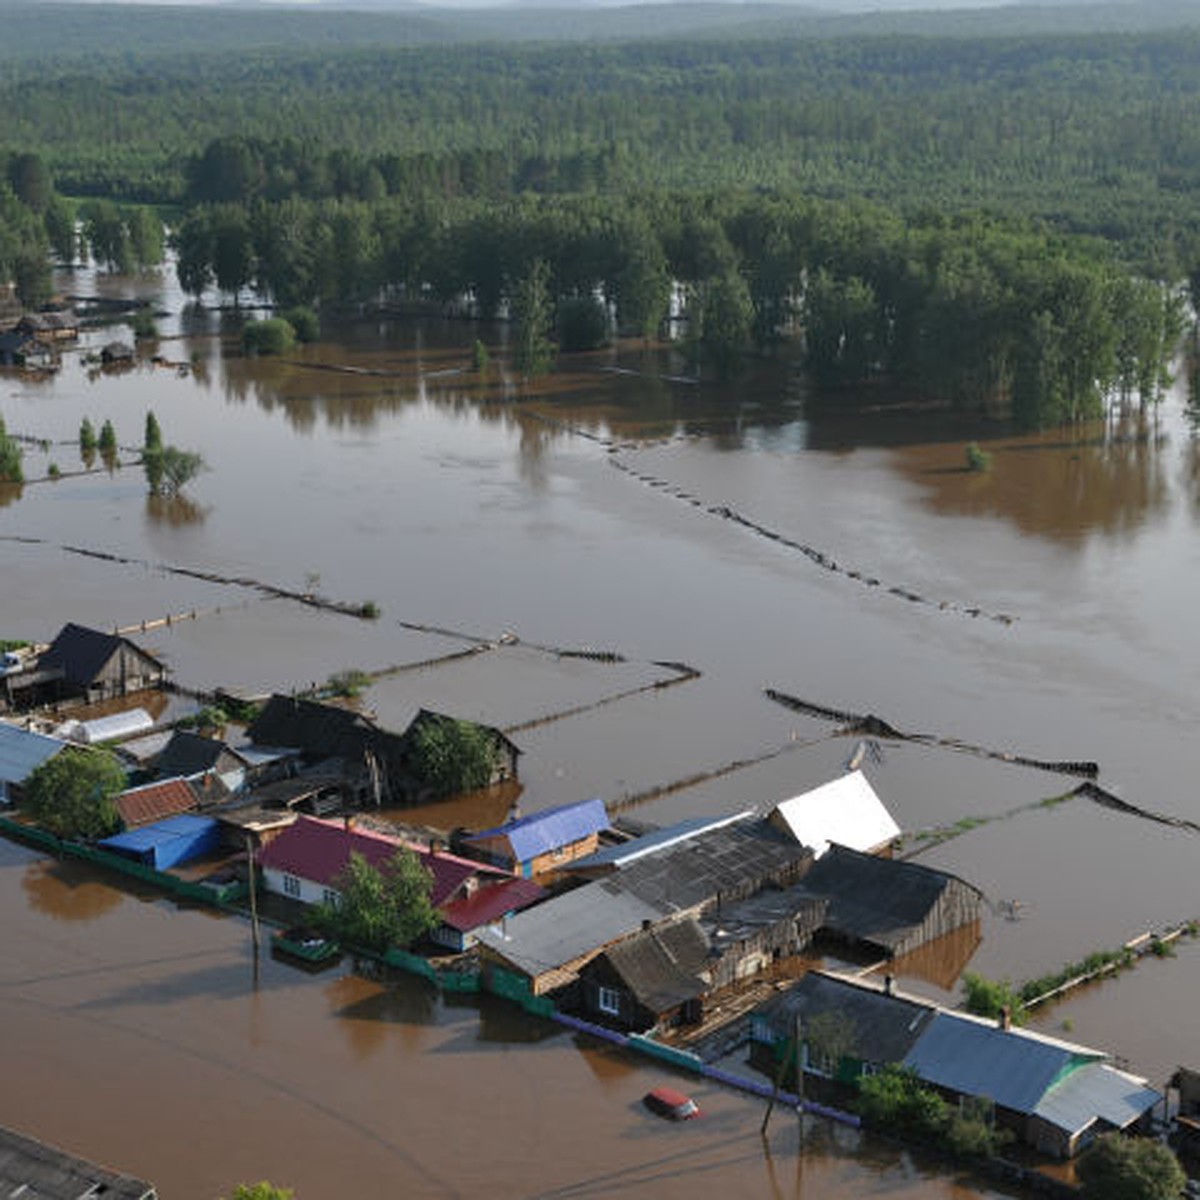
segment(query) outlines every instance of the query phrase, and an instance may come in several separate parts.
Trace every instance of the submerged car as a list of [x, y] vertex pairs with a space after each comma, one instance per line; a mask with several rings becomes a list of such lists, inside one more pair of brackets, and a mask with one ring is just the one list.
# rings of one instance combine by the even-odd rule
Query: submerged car
[[659, 1115], [672, 1120], [684, 1120], [698, 1116], [700, 1111], [695, 1101], [685, 1094], [672, 1088], [663, 1086], [652, 1090], [644, 1098], [645, 1105], [652, 1111]]

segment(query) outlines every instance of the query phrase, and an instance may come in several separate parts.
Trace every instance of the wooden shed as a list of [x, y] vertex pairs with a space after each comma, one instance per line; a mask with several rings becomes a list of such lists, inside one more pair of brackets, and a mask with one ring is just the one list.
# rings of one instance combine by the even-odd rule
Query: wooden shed
[[39, 670], [57, 673], [60, 695], [81, 697], [89, 703], [157, 687], [165, 678], [165, 667], [160, 660], [125, 637], [92, 629], [68, 622], [37, 662]]
[[847, 946], [864, 948], [870, 954], [890, 958], [911, 952], [942, 936], [978, 920], [983, 896], [977, 888], [957, 877], [919, 864], [882, 858], [833, 844], [805, 876], [801, 889], [814, 898], [828, 901], [821, 937]]

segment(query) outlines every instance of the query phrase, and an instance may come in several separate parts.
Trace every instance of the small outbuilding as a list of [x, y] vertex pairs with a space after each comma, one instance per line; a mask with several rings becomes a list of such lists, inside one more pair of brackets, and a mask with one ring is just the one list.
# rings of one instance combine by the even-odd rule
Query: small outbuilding
[[214, 818], [185, 813], [101, 840], [98, 845], [109, 852], [159, 871], [182, 865], [218, 851], [221, 845], [221, 827]]
[[596, 798], [553, 807], [461, 839], [464, 852], [527, 877], [548, 873], [597, 850], [600, 832], [609, 828], [608, 814], [602, 800]]

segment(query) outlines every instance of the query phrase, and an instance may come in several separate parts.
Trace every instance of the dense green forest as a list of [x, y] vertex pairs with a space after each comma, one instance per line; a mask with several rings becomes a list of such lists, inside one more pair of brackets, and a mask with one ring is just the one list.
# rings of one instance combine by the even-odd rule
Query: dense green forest
[[95, 255], [117, 270], [155, 259], [162, 237], [144, 205], [155, 205], [176, 230], [185, 288], [258, 286], [282, 303], [345, 305], [384, 295], [474, 301], [481, 312], [498, 312], [543, 265], [551, 302], [569, 314], [603, 296], [627, 330], [651, 333], [663, 316], [672, 279], [685, 288], [697, 354], [730, 371], [743, 348], [802, 331], [812, 372], [828, 387], [874, 379], [967, 407], [998, 407], [1032, 424], [1090, 415], [1108, 389], [1154, 395], [1178, 315], [1166, 285], [1192, 277], [1200, 257], [1200, 34], [1193, 7], [1170, 2], [953, 13], [834, 18], [774, 6], [648, 6], [637, 10], [371, 13], [0, 5], [10, 31], [0, 52], [0, 156], [10, 188], [0, 188], [0, 266], [30, 303], [43, 291], [46, 250], [71, 256], [70, 195]]
[[1200, 30], [1138, 37], [982, 38], [647, 42], [616, 45], [431, 47], [418, 50], [263, 51], [52, 67], [42, 63], [13, 66], [0, 88], [7, 148], [39, 150], [66, 192], [172, 204], [185, 196], [188, 163], [213, 137], [236, 134], [275, 143], [291, 137], [317, 155], [337, 148], [410, 166], [392, 172], [405, 181], [428, 160], [447, 165], [439, 180], [443, 192], [694, 190], [752, 186], [799, 189], [815, 195], [868, 197], [910, 210], [931, 207], [947, 212], [979, 207], [1047, 218], [1062, 227], [1117, 239], [1154, 266], [1194, 232], [1200, 181]]

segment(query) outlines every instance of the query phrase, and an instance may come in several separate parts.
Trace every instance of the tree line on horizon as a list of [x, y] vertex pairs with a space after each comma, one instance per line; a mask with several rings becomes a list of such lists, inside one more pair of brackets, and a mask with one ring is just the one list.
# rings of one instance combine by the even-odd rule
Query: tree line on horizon
[[1172, 36], [955, 39], [891, 38], [653, 42], [604, 46], [444, 47], [405, 51], [247, 49], [195, 70], [197, 59], [20, 65], [0, 151], [0, 268], [29, 307], [49, 294], [49, 254], [70, 262], [82, 242], [100, 262], [119, 272], [159, 260], [169, 219], [185, 291], [258, 289], [281, 306], [349, 307], [384, 297], [470, 303], [484, 317], [532, 302], [552, 308], [563, 349], [593, 345], [612, 316], [621, 332], [651, 336], [661, 329], [673, 288], [686, 302], [689, 356], [726, 376], [747, 352], [799, 334], [809, 372], [827, 394], [875, 383], [964, 410], [998, 412], [1031, 427], [1096, 416], [1109, 396], [1156, 398], [1182, 323], [1181, 281], [1200, 276], [1200, 133], [1188, 116], [1200, 90], [1200, 33]]

